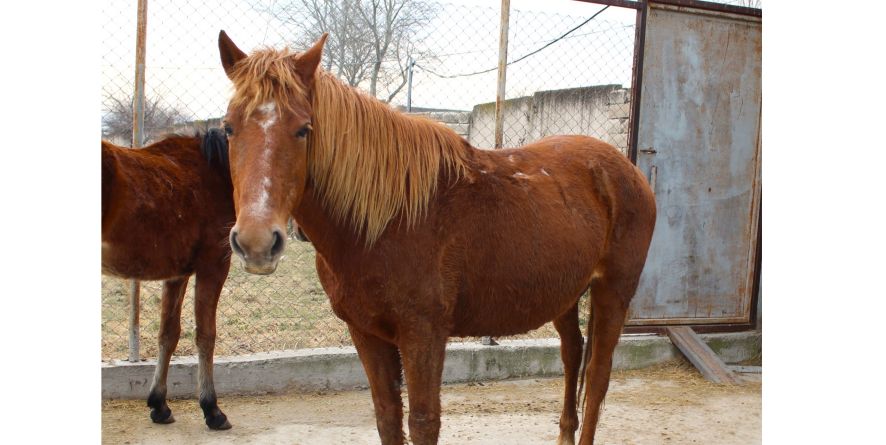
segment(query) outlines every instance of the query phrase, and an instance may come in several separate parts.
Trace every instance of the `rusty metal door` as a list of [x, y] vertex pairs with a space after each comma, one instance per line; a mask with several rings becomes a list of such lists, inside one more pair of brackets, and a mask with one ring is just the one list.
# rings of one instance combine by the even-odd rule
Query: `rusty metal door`
[[649, 178], [656, 195], [658, 214], [653, 240], [640, 284], [629, 313], [628, 325], [711, 324], [741, 324], [750, 322], [760, 196], [761, 18], [672, 6], [651, 4], [647, 12], [643, 55], [642, 82], [636, 138], [637, 165]]

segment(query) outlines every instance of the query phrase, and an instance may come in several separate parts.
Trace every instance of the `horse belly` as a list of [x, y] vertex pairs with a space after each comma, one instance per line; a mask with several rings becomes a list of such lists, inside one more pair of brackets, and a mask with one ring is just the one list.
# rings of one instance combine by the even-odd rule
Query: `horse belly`
[[567, 223], [553, 231], [550, 223], [523, 218], [518, 219], [521, 224], [505, 221], [494, 225], [496, 231], [510, 234], [506, 236], [491, 234], [473, 240], [469, 245], [482, 247], [467, 250], [460, 276], [455, 328], [459, 335], [513, 335], [533, 330], [558, 317], [570, 309], [588, 285], [601, 252], [603, 233], [596, 229], [600, 225], [572, 214], [568, 211], [550, 212], [550, 219]]
[[453, 336], [504, 336], [522, 334], [538, 328], [561, 315], [574, 305], [577, 300], [578, 294], [563, 293], [559, 295], [552, 294], [532, 297], [518, 296], [507, 298], [477, 299], [477, 304], [468, 304], [464, 306], [453, 327]]
[[515, 280], [507, 284], [489, 285], [469, 290], [460, 297], [455, 311], [454, 336], [500, 336], [520, 334], [536, 329], [566, 312], [576, 303], [580, 295], [587, 285], [586, 273], [577, 267], [572, 271], [564, 271], [560, 274], [531, 277], [525, 280]]
[[149, 280], [162, 280], [189, 275], [193, 272], [189, 259], [173, 255], [172, 257], [160, 255], [158, 251], [147, 248], [143, 249], [134, 249], [124, 245], [114, 244], [103, 240], [102, 245], [102, 274], [128, 279]]

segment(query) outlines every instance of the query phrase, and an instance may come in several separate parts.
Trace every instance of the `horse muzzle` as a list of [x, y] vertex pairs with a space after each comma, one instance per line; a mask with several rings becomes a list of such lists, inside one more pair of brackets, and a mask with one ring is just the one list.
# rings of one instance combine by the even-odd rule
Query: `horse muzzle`
[[285, 247], [285, 236], [282, 230], [275, 227], [265, 231], [259, 230], [242, 231], [236, 226], [231, 230], [230, 239], [231, 250], [241, 259], [244, 269], [249, 273], [261, 275], [269, 275], [275, 271]]

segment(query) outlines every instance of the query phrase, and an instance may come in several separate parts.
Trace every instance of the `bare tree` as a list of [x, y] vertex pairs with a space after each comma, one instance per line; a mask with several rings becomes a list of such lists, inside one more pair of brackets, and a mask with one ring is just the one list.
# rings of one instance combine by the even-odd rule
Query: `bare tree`
[[[162, 99], [157, 99], [145, 97], [145, 110], [143, 134], [146, 142], [150, 141], [164, 133], [170, 132], [175, 125], [187, 122], [190, 118], [187, 113], [163, 103]], [[102, 138], [132, 141], [133, 121], [132, 96], [117, 97], [107, 96], [108, 112], [102, 117]]]
[[742, 6], [760, 9], [762, 6], [762, 0], [738, 0], [737, 4], [738, 6]]
[[302, 48], [308, 46], [317, 40], [322, 33], [329, 32], [325, 53], [325, 67], [351, 86], [365, 84], [370, 94], [390, 103], [407, 83], [407, 60], [411, 57], [415, 59], [433, 57], [430, 53], [419, 49], [418, 34], [435, 16], [436, 11], [432, 4], [422, 0], [293, 0], [279, 3], [270, 12], [278, 19], [295, 27], [296, 36], [295, 43]]

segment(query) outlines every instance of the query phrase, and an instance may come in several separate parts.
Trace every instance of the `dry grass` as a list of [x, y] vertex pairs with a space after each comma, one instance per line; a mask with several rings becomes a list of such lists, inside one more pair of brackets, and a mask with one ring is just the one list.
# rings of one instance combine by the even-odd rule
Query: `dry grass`
[[[244, 272], [237, 259], [233, 260], [228, 279], [221, 294], [217, 315], [217, 339], [215, 355], [223, 356], [291, 349], [351, 345], [345, 324], [334, 315], [316, 274], [315, 255], [312, 245], [294, 241], [287, 244], [287, 251], [276, 272], [269, 276], [256, 276]], [[127, 280], [102, 276], [102, 360], [125, 359], [128, 355], [129, 284]], [[144, 359], [156, 357], [162, 282], [143, 282], [141, 289], [140, 355]], [[193, 277], [191, 277], [182, 312], [182, 334], [175, 355], [196, 355], [194, 339]], [[557, 336], [556, 331], [550, 322], [541, 328], [526, 334], [508, 338], [548, 338]]]
[[[263, 277], [245, 273], [235, 259], [232, 264], [228, 279], [221, 294], [217, 315], [217, 336], [216, 355], [236, 355], [255, 352], [349, 344], [346, 327], [332, 312], [325, 294], [316, 276], [313, 249], [308, 243], [290, 242], [287, 247], [287, 252], [274, 275]], [[125, 358], [128, 354], [128, 284], [126, 280], [102, 276], [102, 360]], [[143, 282], [141, 293], [141, 324], [140, 329], [141, 355], [144, 359], [154, 357], [157, 352], [156, 338], [159, 328], [161, 282]], [[192, 276], [182, 312], [182, 333], [176, 355], [192, 355], [197, 352], [194, 345], [193, 280]]]

